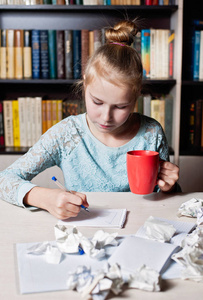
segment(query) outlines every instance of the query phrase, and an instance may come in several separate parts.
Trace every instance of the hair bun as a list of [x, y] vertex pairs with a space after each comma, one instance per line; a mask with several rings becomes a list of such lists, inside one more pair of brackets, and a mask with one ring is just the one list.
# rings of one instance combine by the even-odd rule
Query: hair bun
[[112, 28], [107, 29], [105, 33], [106, 37], [107, 43], [121, 43], [125, 45], [129, 45], [129, 46], [133, 43], [134, 39], [134, 38], [139, 30], [137, 25], [136, 25], [134, 21], [130, 21], [124, 20], [126, 21], [121, 21], [118, 23]]

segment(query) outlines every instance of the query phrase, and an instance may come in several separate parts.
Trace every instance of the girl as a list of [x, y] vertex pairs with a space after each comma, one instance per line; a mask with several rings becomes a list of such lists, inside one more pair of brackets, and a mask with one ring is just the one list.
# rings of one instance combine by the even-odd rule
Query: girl
[[[75, 216], [79, 213], [81, 204], [88, 207], [86, 195], [77, 191], [88, 192], [94, 191], [117, 192], [130, 191], [127, 177], [126, 164], [126, 153], [130, 150], [151, 150], [158, 151], [163, 162], [159, 171], [158, 189], [167, 192], [177, 191], [177, 184], [179, 169], [176, 165], [169, 162], [168, 145], [163, 131], [159, 123], [153, 119], [133, 112], [136, 100], [141, 90], [143, 69], [139, 54], [131, 46], [137, 31], [136, 22], [126, 21], [121, 21], [112, 28], [106, 29], [106, 44], [100, 47], [88, 61], [82, 83], [85, 97], [86, 113], [81, 115], [68, 117], [48, 130], [28, 152], [0, 174], [0, 198], [17, 205], [31, 209], [38, 207], [46, 210], [59, 219], [64, 219]], [[40, 172], [54, 165], [58, 166], [62, 169], [66, 186], [72, 193], [65, 192], [59, 189], [50, 189], [37, 186], [29, 181]]]

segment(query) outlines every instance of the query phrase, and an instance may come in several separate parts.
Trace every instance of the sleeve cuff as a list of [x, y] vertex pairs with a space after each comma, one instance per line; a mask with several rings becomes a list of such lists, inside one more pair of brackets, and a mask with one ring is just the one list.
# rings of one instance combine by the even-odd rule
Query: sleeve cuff
[[29, 182], [25, 182], [27, 183], [23, 183], [20, 187], [18, 191], [18, 195], [17, 202], [18, 200], [18, 205], [25, 208], [26, 209], [30, 210], [34, 210], [39, 209], [39, 208], [32, 206], [25, 206], [23, 202], [23, 200], [25, 196], [30, 190], [36, 186], [38, 186]]

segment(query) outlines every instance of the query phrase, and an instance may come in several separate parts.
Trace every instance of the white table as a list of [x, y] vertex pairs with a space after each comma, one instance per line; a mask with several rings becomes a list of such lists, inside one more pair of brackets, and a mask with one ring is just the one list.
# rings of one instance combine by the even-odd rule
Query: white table
[[[21, 295], [19, 291], [18, 282], [17, 263], [16, 259], [15, 246], [16, 243], [39, 242], [50, 240], [55, 240], [54, 231], [54, 226], [57, 222], [57, 219], [45, 211], [38, 211], [32, 212], [12, 205], [0, 200], [0, 300], [10, 300], [21, 299], [25, 300], [40, 299], [54, 299], [67, 300], [82, 299], [78, 293], [71, 291], [62, 291]], [[172, 194], [154, 193], [150, 195], [142, 196], [129, 193], [87, 193], [87, 197], [91, 207], [100, 208], [98, 207], [113, 208], [127, 208], [128, 212], [127, 221], [124, 228], [119, 230], [111, 229], [105, 229], [105, 231], [112, 232], [117, 232], [122, 235], [135, 233], [150, 215], [157, 217], [161, 217], [176, 220], [195, 222], [195, 219], [185, 217], [177, 218], [177, 211], [180, 204], [195, 197], [203, 199], [203, 193], [179, 194], [174, 195]], [[155, 293], [132, 289], [125, 290], [120, 297], [116, 296], [112, 299], [119, 299], [123, 298], [140, 300], [149, 299], [151, 300], [170, 299], [198, 300], [202, 298], [203, 292], [203, 284], [190, 281], [185, 281], [181, 280], [169, 280], [163, 282], [163, 291]], [[80, 227], [80, 231], [85, 235], [91, 237], [99, 229], [95, 228], [90, 228]]]

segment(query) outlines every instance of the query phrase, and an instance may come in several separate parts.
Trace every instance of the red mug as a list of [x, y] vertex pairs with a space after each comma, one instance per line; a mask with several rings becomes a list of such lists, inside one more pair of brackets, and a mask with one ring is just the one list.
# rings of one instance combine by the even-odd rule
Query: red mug
[[127, 170], [128, 180], [131, 192], [137, 194], [148, 194], [152, 193], [154, 189], [157, 182], [157, 178], [159, 169], [159, 153], [155, 151], [143, 150], [135, 150], [127, 152]]

